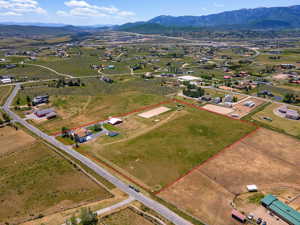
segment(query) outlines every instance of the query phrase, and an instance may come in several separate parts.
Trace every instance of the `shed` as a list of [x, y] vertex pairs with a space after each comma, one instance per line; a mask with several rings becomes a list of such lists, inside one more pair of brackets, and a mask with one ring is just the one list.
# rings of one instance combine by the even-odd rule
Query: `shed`
[[11, 78], [3, 78], [5, 79], [1, 79], [1, 83], [6, 84], [11, 83], [12, 82]]
[[57, 116], [56, 112], [52, 112], [48, 114], [47, 113], [47, 117], [48, 121], [49, 119], [53, 119], [53, 118], [57, 117]]
[[238, 211], [234, 209], [232, 211], [232, 217], [243, 223], [247, 222], [246, 221], [246, 216], [241, 213]]
[[106, 134], [110, 137], [115, 137], [119, 135], [119, 133], [111, 131], [110, 131]]
[[35, 112], [35, 115], [38, 117], [42, 117], [46, 116], [51, 113], [55, 112], [54, 111], [53, 109], [42, 109], [44, 110], [39, 110]]
[[110, 118], [108, 122], [108, 123], [112, 125], [116, 125], [122, 123], [123, 122], [122, 119], [118, 118]]
[[257, 192], [258, 190], [257, 186], [253, 184], [254, 185], [247, 185], [247, 190], [250, 192]]

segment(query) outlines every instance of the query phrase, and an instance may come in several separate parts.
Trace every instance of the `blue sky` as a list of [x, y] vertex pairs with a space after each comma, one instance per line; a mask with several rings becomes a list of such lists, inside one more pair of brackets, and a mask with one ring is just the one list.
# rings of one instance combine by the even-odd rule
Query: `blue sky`
[[193, 15], [197, 16], [244, 8], [268, 7], [279, 6], [287, 6], [300, 4], [300, 0], [253, 0], [249, 1], [243, 0], [0, 0], [0, 22], [30, 22], [53, 23], [60, 23], [78, 25], [113, 24], [122, 24], [128, 22], [141, 21], [148, 20], [156, 16], [163, 15], [171, 15], [175, 16], [186, 15]]

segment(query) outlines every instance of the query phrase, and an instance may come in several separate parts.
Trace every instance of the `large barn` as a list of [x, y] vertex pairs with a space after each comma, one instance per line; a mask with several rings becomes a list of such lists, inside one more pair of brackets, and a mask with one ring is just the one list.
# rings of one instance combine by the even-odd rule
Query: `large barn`
[[300, 225], [300, 212], [297, 211], [292, 208], [279, 200], [274, 196], [272, 195], [267, 195], [261, 200], [261, 204], [265, 207], [271, 211], [279, 217], [286, 222], [291, 225]]

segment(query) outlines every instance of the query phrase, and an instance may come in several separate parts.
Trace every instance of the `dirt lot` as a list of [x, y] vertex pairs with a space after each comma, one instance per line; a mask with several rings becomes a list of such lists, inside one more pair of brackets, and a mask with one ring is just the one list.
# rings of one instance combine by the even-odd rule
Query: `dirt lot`
[[220, 106], [209, 104], [208, 104], [203, 107], [203, 108], [210, 111], [225, 115], [227, 115], [233, 112], [234, 111], [233, 109]]
[[[246, 116], [248, 114], [264, 103], [264, 101], [254, 98], [247, 98], [249, 99], [240, 102], [233, 107], [234, 111], [232, 114], [236, 114], [239, 115], [239, 118]], [[248, 102], [246, 101], [251, 101], [255, 103], [255, 106], [251, 108], [246, 106], [244, 106], [245, 102]]]
[[194, 172], [180, 180], [179, 182], [159, 194], [159, 196], [191, 214], [199, 218], [204, 222], [208, 224], [215, 225], [239, 224], [234, 220], [232, 219], [230, 217], [231, 210], [230, 203], [235, 196], [213, 180], [208, 177], [198, 170], [194, 171]]
[[152, 225], [154, 224], [147, 220], [143, 217], [137, 214], [132, 210], [130, 208], [126, 208], [128, 209], [125, 209], [116, 213], [110, 215], [101, 219], [104, 223], [102, 224], [109, 225]]
[[[16, 223], [37, 217], [39, 215], [46, 215], [93, 201], [97, 201], [110, 198], [112, 195], [75, 168], [68, 162], [55, 153], [47, 146], [20, 130], [16, 131], [8, 127], [0, 130], [2, 134], [0, 141], [0, 150], [6, 154], [0, 155], [0, 224], [4, 224], [5, 222]], [[14, 147], [6, 148], [8, 145]]]
[[170, 109], [166, 107], [162, 107], [164, 106], [153, 109], [149, 111], [147, 111], [138, 115], [141, 117], [146, 118], [151, 118], [155, 116], [157, 116], [161, 114], [169, 111]]
[[280, 73], [280, 74], [275, 75], [274, 74], [273, 79], [278, 80], [287, 80], [289, 78], [288, 74], [284, 74]]
[[24, 131], [20, 130], [17, 133], [15, 129], [14, 129], [10, 127], [3, 127], [5, 128], [0, 128], [0, 144], [1, 142], [0, 151], [0, 157], [1, 157], [6, 154], [10, 154], [15, 152], [24, 147], [29, 146], [35, 142], [35, 139], [31, 136], [25, 133]]
[[273, 225], [287, 225], [287, 223], [280, 219], [276, 216], [275, 215], [271, 216], [269, 213], [269, 211], [265, 208], [261, 206], [259, 206], [253, 213], [255, 216], [255, 218], [262, 218], [265, 222], [266, 220], [268, 224]]
[[255, 184], [262, 190], [272, 187], [300, 187], [300, 148], [299, 141], [290, 137], [267, 130], [261, 128], [247, 138], [225, 150], [222, 154], [205, 163], [192, 173], [159, 194], [163, 198], [181, 208], [190, 212], [204, 221], [210, 224], [220, 225], [229, 225], [234, 224], [230, 215], [231, 208], [230, 203], [235, 195], [246, 192], [246, 185]]

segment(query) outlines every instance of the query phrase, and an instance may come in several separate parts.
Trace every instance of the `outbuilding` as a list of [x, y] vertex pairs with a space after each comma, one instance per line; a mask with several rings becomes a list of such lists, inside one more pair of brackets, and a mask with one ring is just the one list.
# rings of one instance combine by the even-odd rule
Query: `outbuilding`
[[258, 190], [257, 186], [253, 184], [254, 185], [247, 185], [247, 190], [250, 192], [257, 192]]
[[118, 118], [110, 118], [108, 122], [108, 123], [112, 125], [116, 125], [122, 123], [123, 122], [122, 119]]
[[6, 79], [1, 79], [1, 81], [0, 79], [1, 83], [6, 84], [12, 83], [12, 82], [11, 78], [4, 78]]
[[286, 118], [294, 120], [298, 120], [300, 118], [299, 114], [296, 110], [292, 110], [288, 109], [286, 112]]
[[297, 211], [281, 201], [276, 198], [275, 196], [271, 195], [267, 195], [261, 200], [261, 204], [273, 213], [289, 224], [292, 225], [300, 225], [300, 212]]
[[182, 82], [184, 82], [189, 81], [187, 82], [196, 81], [201, 81], [202, 79], [198, 77], [192, 76], [186, 75], [188, 76], [182, 76], [178, 77], [178, 80]]
[[52, 115], [50, 114], [55, 113], [53, 109], [42, 109], [44, 110], [39, 110], [35, 112], [35, 115], [38, 117], [44, 117], [48, 115]]
[[244, 223], [246, 222], [246, 216], [241, 213], [235, 209], [233, 209], [232, 212], [232, 217], [239, 221], [239, 222]]
[[111, 131], [110, 130], [107, 134], [107, 136], [111, 137], [115, 137], [119, 135], [119, 133]]

